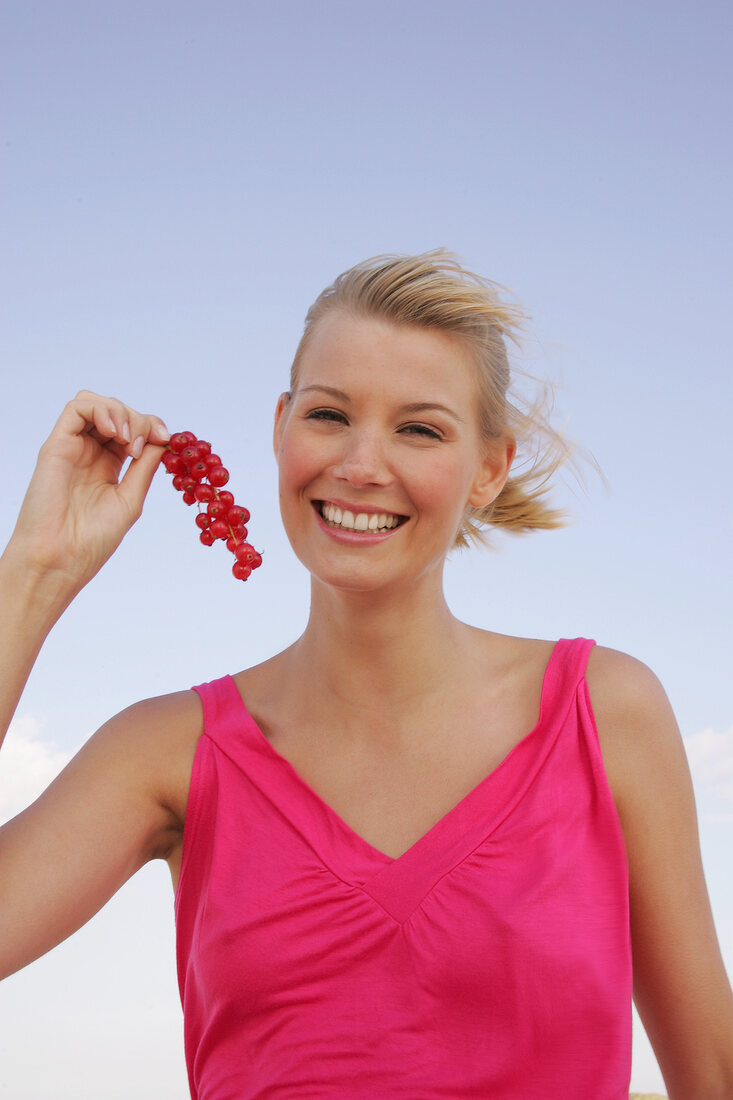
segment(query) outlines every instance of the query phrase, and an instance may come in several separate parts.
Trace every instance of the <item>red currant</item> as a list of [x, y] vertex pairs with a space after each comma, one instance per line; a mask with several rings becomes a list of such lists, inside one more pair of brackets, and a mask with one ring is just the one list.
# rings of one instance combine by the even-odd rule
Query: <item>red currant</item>
[[173, 475], [173, 486], [182, 493], [186, 504], [206, 505], [206, 511], [199, 510], [195, 518], [201, 543], [210, 547], [217, 540], [225, 541], [227, 547], [236, 557], [231, 571], [237, 579], [246, 580], [262, 561], [261, 555], [246, 541], [247, 529], [245, 525], [251, 516], [247, 509], [235, 504], [234, 494], [222, 488], [229, 480], [229, 471], [224, 467], [220, 457], [212, 452], [210, 442], [199, 440], [190, 430], [173, 434], [161, 461], [169, 473]]
[[209, 469], [208, 474], [209, 482], [216, 487], [221, 487], [227, 483], [229, 479], [229, 472], [225, 467], [218, 465]]
[[[247, 523], [250, 517], [249, 513], [246, 509], [232, 503], [232, 505], [229, 509], [228, 514], [228, 519], [232, 527], [241, 526]], [[220, 494], [220, 498], [224, 495], [222, 494]]]
[[209, 530], [210, 530], [215, 539], [227, 539], [230, 533], [228, 525], [223, 519], [214, 519], [211, 523]]
[[205, 463], [200, 459], [198, 459], [192, 463], [189, 469], [190, 475], [200, 482], [202, 480], [207, 476], [207, 469]]
[[163, 457], [162, 461], [168, 473], [174, 475], [183, 473], [186, 467], [179, 455], [171, 451], [167, 451]]
[[172, 434], [168, 444], [169, 450], [175, 453], [180, 453], [188, 444], [196, 441], [196, 437], [191, 432], [185, 431]]

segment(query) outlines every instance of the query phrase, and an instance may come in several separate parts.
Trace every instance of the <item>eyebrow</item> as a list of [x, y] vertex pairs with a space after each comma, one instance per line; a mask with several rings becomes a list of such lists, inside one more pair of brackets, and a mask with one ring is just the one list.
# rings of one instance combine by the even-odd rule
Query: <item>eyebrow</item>
[[[405, 413], [416, 414], [424, 412], [437, 411], [447, 414], [459, 424], [464, 423], [463, 419], [451, 408], [438, 402], [412, 402], [401, 406], [400, 411]], [[319, 384], [314, 384], [297, 389], [301, 394], [317, 391], [332, 397], [350, 405], [351, 400], [346, 393], [336, 388]]]

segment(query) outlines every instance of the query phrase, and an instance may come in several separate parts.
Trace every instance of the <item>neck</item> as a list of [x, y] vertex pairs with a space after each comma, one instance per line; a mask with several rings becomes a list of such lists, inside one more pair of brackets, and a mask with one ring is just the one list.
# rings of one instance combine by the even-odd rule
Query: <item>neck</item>
[[300, 671], [332, 699], [343, 699], [351, 707], [408, 707], [417, 699], [423, 700], [454, 674], [461, 661], [461, 652], [467, 629], [449, 610], [441, 588], [429, 594], [419, 588], [385, 596], [373, 593], [337, 592], [313, 581], [309, 621], [304, 633], [291, 651]]

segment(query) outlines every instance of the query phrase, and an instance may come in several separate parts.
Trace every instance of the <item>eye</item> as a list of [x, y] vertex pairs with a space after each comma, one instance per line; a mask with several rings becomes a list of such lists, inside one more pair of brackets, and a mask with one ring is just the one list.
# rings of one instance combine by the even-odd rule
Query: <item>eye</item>
[[306, 416], [306, 420], [329, 421], [339, 423], [347, 423], [345, 415], [337, 410], [328, 408], [318, 408], [310, 411]]
[[424, 424], [417, 423], [406, 425], [399, 430], [403, 433], [428, 439], [441, 440], [442, 436], [437, 430]]

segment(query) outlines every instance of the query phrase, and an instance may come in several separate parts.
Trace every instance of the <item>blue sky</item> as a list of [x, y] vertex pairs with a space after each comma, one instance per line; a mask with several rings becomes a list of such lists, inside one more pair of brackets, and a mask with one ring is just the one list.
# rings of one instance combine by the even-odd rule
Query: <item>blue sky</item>
[[[255, 662], [296, 638], [307, 614], [307, 577], [290, 552], [279, 522], [270, 438], [272, 414], [311, 300], [340, 270], [369, 255], [449, 247], [475, 270], [507, 286], [533, 317], [520, 365], [557, 383], [557, 418], [598, 459], [609, 487], [589, 470], [582, 488], [568, 481], [557, 493], [575, 512], [571, 528], [457, 556], [448, 568], [447, 589], [456, 614], [494, 630], [544, 637], [586, 635], [645, 659], [661, 677], [676, 709], [693, 765], [711, 895], [729, 967], [733, 967], [733, 905], [728, 856], [733, 838], [733, 706], [730, 699], [731, 513], [729, 425], [733, 391], [729, 344], [731, 224], [731, 10], [728, 4], [531, 2], [220, 2], [6, 2], [0, 10], [3, 177], [3, 455], [7, 491], [0, 525], [7, 537], [37, 450], [64, 402], [82, 386], [113, 394], [213, 440], [230, 467], [235, 494], [252, 510], [251, 537], [265, 552], [265, 566], [244, 586], [231, 580], [226, 552], [200, 548], [185, 509], [162, 476], [153, 487], [143, 518], [117, 555], [57, 626], [34, 671], [0, 770], [0, 807], [16, 808], [96, 726], [134, 699], [184, 687]], [[73, 940], [0, 988], [4, 1027], [0, 1043], [0, 1097], [146, 1097], [171, 1100], [186, 1096], [173, 958], [171, 897], [164, 867], [146, 870]], [[635, 1060], [634, 1087], [662, 1090], [648, 1047], [640, 1037]]]

